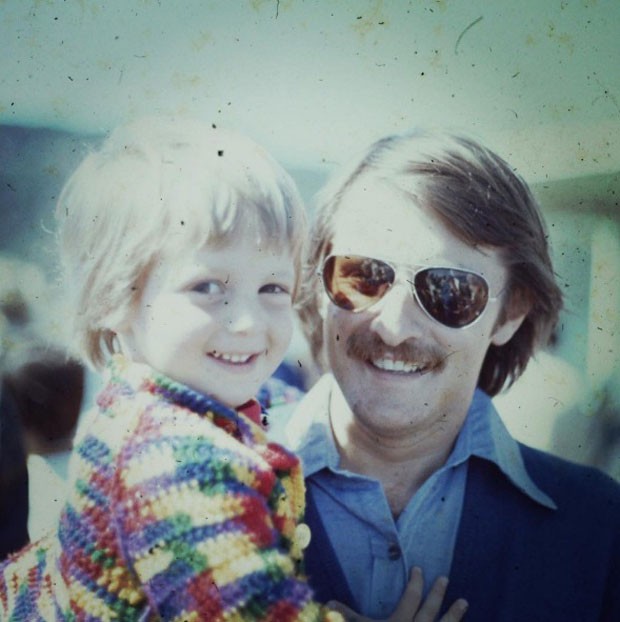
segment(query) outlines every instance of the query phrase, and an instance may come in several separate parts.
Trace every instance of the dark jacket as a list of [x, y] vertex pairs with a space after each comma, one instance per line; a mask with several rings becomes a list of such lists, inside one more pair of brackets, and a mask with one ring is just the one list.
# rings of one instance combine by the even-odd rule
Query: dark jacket
[[[574, 464], [520, 444], [525, 466], [534, 482], [556, 502], [558, 510], [552, 510], [534, 502], [514, 488], [494, 464], [478, 458], [470, 459], [465, 500], [455, 548], [449, 586], [445, 601], [447, 605], [459, 597], [465, 597], [471, 605], [464, 619], [468, 622], [620, 622], [620, 486], [598, 470]], [[309, 481], [306, 521], [312, 530], [312, 541], [306, 552], [306, 569], [319, 600], [339, 600], [356, 609], [356, 604], [352, 598], [314, 505]]]

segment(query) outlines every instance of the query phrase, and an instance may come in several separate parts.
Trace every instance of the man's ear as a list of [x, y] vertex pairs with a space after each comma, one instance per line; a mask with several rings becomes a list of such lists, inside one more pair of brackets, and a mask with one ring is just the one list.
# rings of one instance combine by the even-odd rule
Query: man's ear
[[527, 316], [532, 306], [532, 302], [528, 293], [518, 290], [511, 295], [510, 300], [505, 303], [506, 307], [502, 312], [493, 332], [491, 343], [497, 346], [505, 345], [513, 336], [517, 331]]

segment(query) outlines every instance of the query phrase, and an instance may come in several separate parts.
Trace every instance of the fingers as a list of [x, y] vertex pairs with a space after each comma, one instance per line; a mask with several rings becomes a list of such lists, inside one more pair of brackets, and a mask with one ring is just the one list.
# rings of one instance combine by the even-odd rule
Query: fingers
[[412, 612], [416, 612], [418, 609], [422, 600], [423, 592], [423, 576], [420, 567], [414, 567], [411, 573], [410, 579], [396, 608], [388, 620], [388, 622], [409, 622], [411, 619]]
[[[420, 567], [414, 567], [409, 581], [398, 605], [391, 616], [383, 622], [435, 622], [441, 609], [448, 585], [448, 579], [440, 576], [435, 582], [423, 603], [423, 576]], [[453, 603], [448, 610], [437, 622], [461, 622], [469, 606], [465, 599], [460, 598]], [[358, 614], [340, 602], [331, 601], [326, 604], [328, 608], [341, 614], [347, 622], [379, 622]]]
[[[441, 609], [448, 585], [448, 578], [441, 576], [434, 583], [419, 611], [413, 619], [413, 622], [434, 622]], [[463, 618], [468, 607], [467, 601], [461, 598], [455, 601], [444, 615], [439, 620], [439, 622], [460, 622]]]
[[447, 612], [441, 618], [438, 622], [460, 622], [463, 618], [468, 608], [468, 602], [464, 599], [460, 598], [455, 601]]
[[419, 611], [413, 619], [413, 622], [434, 622], [439, 612], [447, 589], [448, 579], [442, 576], [437, 579], [434, 583]]

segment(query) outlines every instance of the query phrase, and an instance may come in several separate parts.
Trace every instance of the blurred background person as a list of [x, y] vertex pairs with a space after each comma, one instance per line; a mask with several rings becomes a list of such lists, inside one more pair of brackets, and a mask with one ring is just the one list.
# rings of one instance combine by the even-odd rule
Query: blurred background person
[[5, 254], [0, 257], [0, 324], [2, 331], [0, 362], [1, 369], [0, 468], [0, 554], [4, 557], [40, 535], [52, 517], [58, 514], [64, 494], [67, 462], [84, 395], [85, 373], [82, 365], [69, 358], [64, 347], [61, 331], [55, 329], [56, 306], [51, 289], [41, 269], [30, 262]]

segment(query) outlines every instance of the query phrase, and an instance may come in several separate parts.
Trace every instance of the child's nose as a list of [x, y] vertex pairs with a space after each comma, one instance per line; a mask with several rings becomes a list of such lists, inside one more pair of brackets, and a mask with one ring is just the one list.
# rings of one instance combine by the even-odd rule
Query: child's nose
[[225, 322], [229, 331], [237, 333], [247, 333], [257, 329], [261, 321], [261, 314], [259, 306], [246, 299], [231, 299], [227, 301]]

